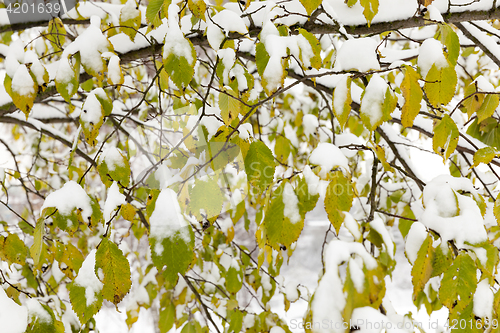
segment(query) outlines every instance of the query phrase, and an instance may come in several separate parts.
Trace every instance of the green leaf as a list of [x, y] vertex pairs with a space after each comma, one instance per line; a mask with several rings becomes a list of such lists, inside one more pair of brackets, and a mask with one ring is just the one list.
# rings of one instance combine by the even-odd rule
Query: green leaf
[[467, 252], [461, 251], [449, 269], [444, 273], [439, 292], [439, 296], [441, 301], [450, 311], [454, 309], [458, 311], [465, 308], [471, 301], [477, 286], [476, 269], [477, 269], [473, 261]]
[[262, 77], [269, 60], [270, 56], [267, 51], [265, 47], [264, 43], [257, 43], [256, 48], [255, 63], [256, 61], [257, 70], [260, 76]]
[[[309, 59], [311, 67], [316, 69], [320, 68], [322, 64], [321, 53], [321, 46], [318, 40], [313, 34], [306, 30], [301, 28], [298, 29], [300, 35], [304, 36], [309, 43], [314, 55]], [[303, 53], [301, 49], [301, 58], [303, 62]]]
[[473, 158], [473, 163], [472, 167], [476, 167], [477, 166], [481, 163], [487, 164], [491, 162], [495, 157], [499, 155], [498, 151], [495, 148], [491, 147], [485, 147], [476, 151]]
[[[163, 62], [165, 70], [170, 78], [179, 89], [187, 87], [194, 75], [194, 67], [197, 58], [195, 48], [189, 39], [185, 39], [181, 42], [176, 40], [176, 47], [169, 46], [169, 41], [167, 36], [164, 47]], [[177, 48], [186, 49], [190, 50], [190, 59], [186, 58], [185, 53], [176, 54]]]
[[237, 118], [243, 106], [239, 99], [238, 93], [235, 92], [230, 89], [224, 89], [219, 95], [219, 99], [218, 103], [221, 111], [221, 116], [226, 126], [229, 126], [233, 120]]
[[478, 91], [476, 83], [476, 81], [473, 81], [464, 91], [464, 98], [468, 98], [462, 103], [466, 109], [469, 118], [476, 112], [477, 112], [483, 103], [484, 101], [484, 94], [479, 93], [475, 93]]
[[495, 94], [488, 94], [484, 99], [484, 101], [481, 106], [477, 111], [478, 122], [481, 122], [486, 119], [492, 116], [499, 104], [499, 96]]
[[467, 130], [467, 134], [468, 134], [484, 143], [489, 146], [492, 146], [500, 150], [500, 126], [498, 126], [498, 121], [491, 117], [484, 120], [479, 124], [476, 118], [469, 126]]
[[[39, 309], [30, 314], [29, 324], [27, 328], [26, 333], [45, 333], [49, 332], [54, 333], [64, 333], [65, 331], [63, 323], [59, 321], [57, 321], [53, 312], [47, 305], [39, 303]], [[42, 311], [46, 312], [45, 315], [40, 316], [41, 312]], [[50, 320], [47, 320], [47, 317], [50, 317]]]
[[409, 66], [405, 66], [404, 73], [404, 78], [401, 84], [401, 89], [405, 102], [402, 108], [402, 116], [401, 120], [404, 127], [412, 127], [414, 120], [420, 111], [421, 101], [423, 97], [423, 93], [420, 86], [418, 82], [420, 76], [413, 68]]
[[203, 219], [200, 210], [204, 210], [207, 218], [217, 217], [221, 212], [222, 207], [224, 202], [224, 198], [220, 186], [216, 177], [203, 177], [207, 180], [196, 179], [194, 186], [189, 189], [190, 202], [189, 203], [189, 211], [199, 220]]
[[150, 25], [151, 28], [154, 29], [161, 25], [161, 21], [164, 16], [165, 18], [165, 16], [162, 10], [164, 8], [168, 8], [168, 7], [171, 2], [171, 0], [150, 0], [147, 7], [146, 12], [146, 17], [147, 21]]
[[314, 209], [320, 196], [319, 194], [313, 195], [309, 192], [308, 185], [306, 181], [305, 176], [299, 179], [297, 187], [295, 191], [299, 202], [299, 210], [302, 218], [305, 218], [306, 213]]
[[350, 180], [345, 177], [341, 171], [336, 171], [333, 175], [331, 180], [327, 188], [324, 201], [326, 211], [329, 219], [338, 234], [345, 217], [343, 211], [349, 211], [352, 205], [354, 194], [354, 190]]
[[444, 23], [445, 24], [439, 24], [437, 32], [438, 40], [446, 47], [447, 51], [447, 57], [450, 63], [455, 67], [460, 51], [460, 45], [458, 37], [455, 32], [448, 24]]
[[33, 75], [26, 65], [20, 65], [16, 71], [12, 79], [10, 89], [11, 95], [10, 95], [15, 106], [21, 110], [25, 114], [27, 119], [34, 104], [34, 102], [38, 92], [38, 85]]
[[231, 313], [229, 317], [230, 318], [229, 323], [228, 333], [234, 332], [236, 333], [241, 332], [243, 324], [244, 318], [244, 313], [238, 309], [234, 309]]
[[98, 160], [97, 170], [103, 183], [108, 187], [112, 186], [113, 181], [117, 181], [119, 183], [123, 186], [128, 186], [130, 179], [130, 166], [128, 160], [118, 149], [114, 147], [109, 147]]
[[205, 14], [207, 7], [206, 8], [206, 3], [202, 0], [188, 0], [188, 7], [195, 17], [196, 17], [205, 21]]
[[[58, 71], [55, 78], [55, 85], [58, 92], [63, 98], [66, 102], [71, 103], [71, 97], [77, 92], [79, 87], [81, 59], [79, 51], [77, 53], [67, 58], [61, 58], [59, 62], [60, 69]], [[70, 72], [72, 74], [69, 76], [66, 74]], [[62, 66], [64, 66], [64, 71], [62, 70]], [[60, 76], [59, 73], [63, 73]]]
[[121, 27], [120, 31], [129, 36], [130, 40], [134, 41], [137, 32], [141, 25], [141, 13], [135, 0], [128, 0], [124, 7], [123, 6], [120, 12], [119, 22]]
[[43, 244], [43, 240], [42, 240], [45, 230], [45, 219], [41, 218], [37, 221], [34, 234], [34, 242], [30, 249], [30, 254], [33, 259], [35, 267], [36, 266], [38, 266], [40, 262], [40, 258], [42, 254]]
[[276, 143], [274, 148], [276, 157], [280, 162], [285, 163], [287, 163], [286, 162], [291, 151], [291, 143], [285, 136], [281, 135], [279, 135], [276, 140]]
[[50, 20], [48, 26], [47, 33], [44, 37], [49, 41], [54, 50], [62, 50], [66, 39], [66, 30], [62, 21], [59, 17], [55, 17], [54, 19]]
[[308, 15], [311, 15], [313, 11], [317, 9], [322, 2], [322, 0], [300, 0], [301, 4], [303, 5], [306, 10]]
[[335, 88], [333, 95], [333, 111], [343, 131], [347, 123], [348, 118], [350, 114], [352, 101], [351, 94], [351, 86], [352, 80], [350, 76], [345, 76], [340, 79]]
[[226, 275], [225, 276], [225, 283], [227, 291], [231, 293], [231, 294], [235, 294], [241, 289], [243, 280], [243, 275], [241, 271], [232, 266], [230, 266], [227, 271]]
[[379, 6], [379, 1], [377, 0], [359, 0], [361, 5], [364, 9], [363, 14], [367, 21], [368, 27], [370, 27], [372, 21], [378, 12]]
[[165, 333], [169, 332], [172, 328], [174, 324], [176, 317], [176, 311], [174, 303], [172, 301], [169, 293], [165, 293], [162, 298], [160, 304], [159, 320], [159, 324], [160, 333]]
[[263, 190], [273, 182], [275, 170], [275, 164], [272, 152], [262, 141], [256, 141], [251, 143], [250, 147], [244, 161], [248, 182], [257, 188]]
[[24, 243], [17, 234], [9, 233], [5, 238], [0, 235], [0, 259], [4, 260], [10, 264], [15, 263], [22, 265], [26, 264], [26, 259], [28, 255], [28, 249]]
[[447, 113], [436, 125], [434, 128], [433, 145], [433, 149], [437, 154], [442, 155], [444, 159], [448, 159], [449, 157], [454, 151], [458, 143], [459, 132], [457, 127], [455, 123]]
[[[304, 218], [301, 216], [294, 216], [293, 221], [287, 216], [285, 216], [285, 210], [284, 195], [288, 198], [295, 196], [297, 203], [297, 210], [299, 210], [298, 199], [293, 188], [287, 180], [284, 180], [278, 188], [274, 192], [269, 206], [265, 214], [263, 225], [267, 241], [267, 244], [276, 250], [280, 250], [281, 246], [288, 248], [298, 239], [304, 226]], [[290, 205], [294, 205], [293, 200], [291, 200]]]
[[[372, 92], [366, 93], [363, 96], [360, 108], [360, 118], [368, 130], [372, 131], [382, 124], [384, 122], [391, 119], [391, 114], [397, 106], [397, 98], [389, 87], [385, 90], [385, 94], [382, 103], [373, 100], [375, 97]], [[376, 83], [371, 84], [381, 84], [382, 78], [373, 76], [370, 83], [373, 79]], [[371, 86], [369, 82], [366, 92]]]
[[425, 81], [424, 90], [429, 101], [434, 107], [440, 107], [441, 104], [445, 105], [449, 103], [454, 95], [457, 82], [457, 76], [454, 67], [449, 64], [445, 67], [438, 69], [434, 63], [426, 76]]
[[149, 238], [149, 242], [151, 250], [153, 263], [158, 269], [160, 272], [166, 265], [166, 269], [164, 272], [164, 276], [171, 286], [175, 285], [178, 278], [178, 274], [185, 274], [187, 270], [194, 258], [193, 246], [194, 244], [194, 235], [190, 226], [186, 226], [176, 231], [169, 237], [166, 237], [162, 239], [151, 236]]
[[[88, 274], [94, 274], [95, 260], [95, 250], [93, 250], [87, 257], [83, 265], [86, 271], [82, 273], [82, 270], [79, 271], [79, 276], [67, 286], [72, 307], [79, 319], [81, 324], [87, 323], [101, 308], [103, 300], [103, 295], [95, 283], [99, 283], [96, 276], [91, 276]], [[95, 282], [91, 281], [87, 281], [88, 278], [97, 280]], [[88, 285], [83, 286], [78, 283], [83, 282]], [[81, 274], [84, 274], [81, 278], [83, 281], [78, 280]]]
[[497, 196], [495, 201], [494, 204], [493, 212], [498, 225], [500, 225], [500, 192]]
[[84, 258], [81, 252], [71, 243], [65, 244], [57, 243], [57, 250], [55, 254], [55, 259], [59, 262], [59, 266], [62, 272], [68, 277], [73, 280], [80, 269], [84, 261]]
[[131, 285], [131, 279], [130, 266], [128, 261], [116, 244], [105, 237], [96, 251], [96, 259], [95, 270], [96, 274], [100, 279], [103, 284], [102, 295], [105, 299], [117, 305], [125, 296], [129, 292]]

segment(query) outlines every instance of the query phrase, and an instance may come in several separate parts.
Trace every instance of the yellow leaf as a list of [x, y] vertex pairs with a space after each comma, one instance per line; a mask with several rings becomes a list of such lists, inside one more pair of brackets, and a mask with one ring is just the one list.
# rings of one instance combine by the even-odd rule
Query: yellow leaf
[[418, 82], [418, 80], [420, 77], [418, 73], [410, 66], [406, 66], [404, 72], [404, 78], [401, 84], [401, 88], [405, 101], [402, 108], [402, 125], [405, 127], [411, 127], [415, 118], [418, 114], [420, 110], [420, 103], [423, 97], [423, 93]]

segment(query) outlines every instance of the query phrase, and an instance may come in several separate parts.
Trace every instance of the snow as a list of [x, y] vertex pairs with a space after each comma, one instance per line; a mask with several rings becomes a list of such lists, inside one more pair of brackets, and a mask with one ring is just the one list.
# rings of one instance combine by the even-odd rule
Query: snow
[[473, 299], [473, 313], [478, 317], [483, 318], [487, 318], [491, 319], [492, 315], [493, 308], [494, 296], [493, 292], [491, 289], [487, 279], [484, 279], [478, 283]]
[[294, 302], [299, 299], [298, 285], [294, 282], [288, 282], [285, 286], [285, 292], [287, 300], [291, 302]]
[[117, 168], [115, 167], [120, 167], [122, 168], [126, 166], [125, 161], [125, 160], [119, 149], [113, 146], [108, 146], [99, 157], [98, 162], [99, 164], [103, 162], [105, 162], [107, 167], [109, 171], [113, 171]]
[[94, 93], [89, 93], [82, 107], [82, 111], [80, 115], [80, 118], [83, 122], [91, 124], [96, 125], [102, 121], [104, 115], [101, 104], [97, 98]]
[[353, 258], [349, 258], [349, 264], [350, 276], [353, 282], [354, 286], [358, 293], [363, 293], [364, 288], [365, 276], [363, 270]]
[[[176, 192], [168, 188], [162, 190], [159, 195], [156, 202], [154, 211], [150, 218], [150, 237], [156, 238], [159, 245], [164, 238], [172, 238], [178, 234], [187, 242], [189, 242], [189, 237], [185, 227], [189, 226], [182, 213], [177, 198]], [[163, 249], [157, 246], [155, 250], [159, 256], [163, 250]]]
[[11, 87], [12, 91], [22, 96], [34, 96], [36, 92], [35, 89], [35, 84], [26, 66], [27, 65], [20, 65], [17, 69], [12, 79], [12, 83]]
[[406, 255], [409, 261], [413, 264], [417, 258], [419, 249], [426, 238], [428, 234], [426, 228], [422, 223], [418, 222], [414, 222], [411, 226], [406, 238], [405, 247]]
[[178, 57], [184, 57], [189, 64], [193, 64], [196, 59], [193, 59], [192, 50], [191, 44], [189, 42], [184, 36], [180, 28], [178, 21], [178, 16], [179, 8], [176, 4], [171, 4], [168, 9], [169, 16], [168, 21], [168, 31], [165, 37], [163, 58], [166, 59], [171, 53]]
[[248, 31], [247, 27], [243, 19], [236, 13], [230, 10], [224, 9], [213, 16], [211, 19], [215, 24], [223, 29], [226, 34], [229, 32], [237, 32], [243, 35], [247, 33]]
[[309, 158], [310, 163], [320, 166], [321, 169], [319, 175], [322, 178], [326, 178], [327, 173], [335, 167], [341, 167], [348, 171], [349, 171], [349, 167], [347, 159], [340, 150], [339, 148], [329, 143], [321, 142], [312, 152]]
[[351, 39], [344, 42], [338, 51], [334, 67], [334, 71], [349, 71], [353, 70], [361, 72], [366, 72], [372, 70], [380, 70], [380, 65], [377, 56], [376, 49], [378, 44], [374, 39], [366, 37], [367, 38]]
[[[311, 306], [313, 314], [313, 322], [325, 323], [343, 323], [342, 312], [346, 303], [346, 299], [343, 290], [343, 284], [339, 274], [339, 265], [349, 260], [353, 254], [361, 258], [368, 269], [374, 269], [378, 266], [376, 260], [369, 254], [361, 243], [354, 243], [337, 240], [333, 240], [328, 243], [324, 253], [325, 273], [321, 279], [315, 293]], [[340, 327], [320, 327], [313, 332], [345, 332]]]
[[70, 215], [74, 209], [81, 209], [81, 214], [84, 221], [86, 221], [90, 219], [92, 213], [91, 202], [89, 197], [84, 189], [79, 184], [74, 181], [67, 181], [62, 188], [53, 192], [47, 196], [40, 210], [42, 211], [46, 208], [51, 207], [55, 207], [61, 215]]
[[277, 326], [275, 326], [271, 328], [269, 332], [270, 333], [285, 333], [285, 329], [284, 331], [281, 327]]
[[343, 112], [344, 106], [347, 99], [348, 93], [348, 89], [351, 88], [347, 86], [347, 81], [349, 77], [348, 75], [342, 75], [340, 79], [336, 85], [335, 88], [333, 95], [333, 106], [337, 113]]
[[393, 260], [394, 256], [395, 250], [393, 241], [383, 221], [379, 218], [375, 218], [374, 220], [370, 222], [370, 227], [374, 229], [377, 233], [382, 236], [383, 241], [387, 249], [388, 254]]
[[427, 76], [428, 71], [431, 69], [432, 65], [436, 66], [438, 70], [444, 67], [448, 66], [448, 62], [443, 52], [443, 46], [440, 41], [433, 38], [428, 38], [420, 46], [418, 59], [417, 61], [418, 67], [423, 78]]
[[312, 195], [314, 195], [318, 194], [318, 188], [320, 180], [319, 177], [314, 174], [309, 165], [306, 165], [304, 168], [303, 172], [302, 172], [308, 186], [308, 193]]
[[140, 12], [137, 8], [137, 4], [135, 0], [128, 0], [121, 10], [120, 13], [120, 19], [123, 21], [127, 21], [133, 19], [138, 16], [140, 16]]
[[20, 306], [13, 300], [8, 297], [3, 288], [0, 287], [0, 325], [2, 328], [2, 332], [7, 333], [24, 333], [27, 327], [28, 321], [28, 309], [24, 306]]
[[370, 123], [372, 126], [381, 120], [383, 116], [382, 110], [382, 106], [384, 102], [384, 99], [388, 86], [385, 80], [381, 78], [378, 74], [374, 74], [370, 80], [363, 96], [360, 109], [360, 113], [365, 115], [369, 117]]
[[26, 305], [28, 309], [29, 317], [36, 317], [38, 321], [45, 323], [49, 323], [49, 324], [53, 321], [51, 316], [50, 315], [42, 306], [37, 299], [33, 298], [31, 298], [26, 301]]
[[496, 59], [500, 59], [500, 47], [496, 42], [495, 38], [484, 33], [478, 28], [472, 25], [472, 24], [468, 22], [464, 22], [462, 23], [466, 30], [474, 37], [491, 52]]
[[287, 182], [284, 186], [283, 195], [282, 195], [284, 206], [284, 216], [289, 218], [290, 222], [294, 224], [300, 221], [301, 219], [300, 213], [298, 207], [298, 199], [296, 195], [292, 186]]
[[308, 137], [316, 132], [317, 128], [318, 128], [319, 124], [317, 116], [316, 116], [312, 114], [308, 114], [304, 115], [303, 120], [304, 134]]
[[443, 244], [447, 244], [448, 241], [453, 240], [458, 248], [465, 248], [465, 242], [472, 244], [476, 244], [487, 240], [487, 236], [482, 215], [476, 203], [472, 198], [458, 193], [459, 190], [471, 193], [473, 195], [477, 195], [476, 191], [470, 181], [465, 178], [456, 178], [449, 175], [442, 175], [435, 178], [424, 188], [423, 197], [423, 202], [425, 209], [419, 220], [428, 228], [435, 230], [441, 237]]
[[86, 306], [88, 307], [92, 305], [96, 300], [96, 294], [100, 294], [103, 287], [103, 285], [96, 276], [95, 271], [95, 261], [96, 249], [93, 249], [88, 255], [85, 259], [79, 271], [77, 276], [74, 281], [75, 285], [77, 285], [85, 288]]
[[114, 55], [110, 58], [108, 66], [108, 77], [112, 84], [119, 84], [122, 82], [120, 82], [122, 78], [122, 74], [120, 66], [120, 59], [118, 56]]
[[108, 191], [107, 197], [104, 206], [104, 217], [106, 223], [113, 217], [115, 209], [126, 203], [126, 198], [119, 190], [116, 180], [110, 187]]

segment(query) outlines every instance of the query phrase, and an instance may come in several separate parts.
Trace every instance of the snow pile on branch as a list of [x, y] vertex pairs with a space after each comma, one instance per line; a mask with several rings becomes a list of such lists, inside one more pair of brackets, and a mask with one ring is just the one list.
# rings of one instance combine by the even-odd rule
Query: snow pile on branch
[[322, 178], [326, 178], [327, 173], [335, 167], [341, 167], [348, 171], [349, 167], [347, 159], [344, 155], [339, 148], [332, 144], [328, 143], [321, 142], [313, 151], [309, 159], [310, 163], [320, 166], [321, 168], [319, 175]]
[[91, 200], [83, 188], [79, 184], [74, 181], [69, 181], [60, 189], [48, 195], [44, 203], [41, 208], [42, 213], [45, 208], [55, 207], [61, 215], [70, 215], [75, 208], [81, 211], [81, 215], [84, 221], [90, 220], [92, 213]]
[[348, 71], [355, 70], [361, 72], [366, 72], [372, 70], [380, 70], [380, 65], [376, 54], [377, 43], [374, 39], [368, 38], [361, 38], [357, 39], [346, 40], [338, 52], [335, 63], [334, 70], [339, 71]]
[[420, 219], [425, 226], [435, 231], [440, 235], [443, 245], [451, 240], [455, 241], [455, 245], [459, 248], [466, 248], [465, 243], [476, 244], [487, 240], [487, 235], [482, 214], [477, 202], [480, 198], [469, 179], [463, 178], [456, 178], [449, 175], [442, 175], [435, 178], [424, 188], [423, 197], [423, 202], [425, 209]]

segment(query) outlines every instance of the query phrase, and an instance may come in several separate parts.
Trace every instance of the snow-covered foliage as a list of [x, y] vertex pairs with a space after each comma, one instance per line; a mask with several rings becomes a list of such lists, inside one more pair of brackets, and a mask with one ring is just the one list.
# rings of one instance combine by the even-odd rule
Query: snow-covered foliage
[[[500, 325], [499, 247], [500, 243], [500, 116], [498, 112], [500, 76], [500, 3], [492, 0], [287, 0], [283, 1], [161, 0], [117, 0], [109, 2], [80, 0], [73, 9], [47, 21], [8, 23], [9, 1], [0, 4], [0, 304], [0, 332], [256, 332], [497, 332]], [[48, 9], [46, 1], [35, 9]]]

